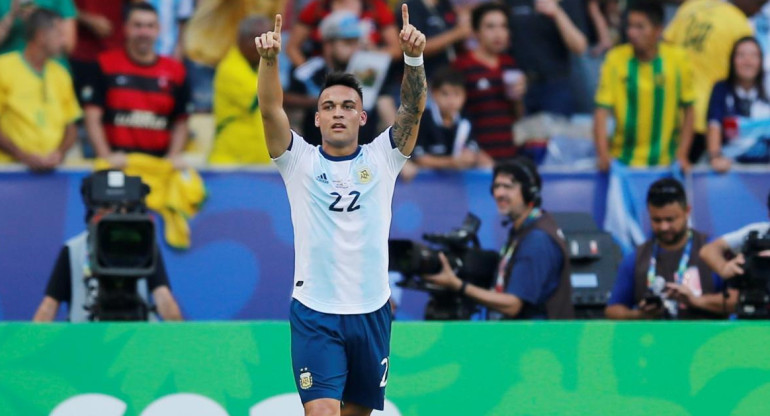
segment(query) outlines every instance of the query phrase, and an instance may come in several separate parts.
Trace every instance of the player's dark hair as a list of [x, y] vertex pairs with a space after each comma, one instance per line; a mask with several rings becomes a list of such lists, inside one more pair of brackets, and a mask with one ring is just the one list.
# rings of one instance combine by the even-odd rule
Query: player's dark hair
[[358, 80], [352, 74], [343, 72], [333, 72], [326, 75], [323, 85], [319, 94], [319, 99], [322, 92], [326, 89], [331, 87], [337, 85], [348, 87], [355, 90], [363, 102], [363, 94], [361, 86]]
[[627, 9], [627, 13], [635, 12], [644, 14], [654, 26], [663, 26], [664, 20], [664, 9], [661, 0], [641, 0], [630, 3]]
[[510, 21], [507, 8], [503, 5], [499, 3], [493, 2], [486, 2], [488, 3], [483, 3], [476, 7], [472, 11], [471, 18], [472, 28], [474, 32], [477, 32], [480, 28], [481, 23], [483, 19], [488, 13], [495, 12], [500, 12], [506, 17], [506, 21]]
[[135, 11], [145, 11], [153, 13], [157, 16], [158, 12], [156, 8], [151, 4], [147, 2], [142, 1], [142, 2], [131, 3], [130, 5], [126, 7], [125, 11], [125, 15], [124, 21], [128, 21], [131, 15]]
[[651, 185], [648, 191], [647, 198], [647, 204], [658, 208], [663, 207], [672, 203], [677, 203], [686, 209], [688, 205], [686, 193], [683, 186], [678, 180], [671, 178], [664, 178], [658, 180]]
[[33, 40], [36, 35], [39, 31], [54, 28], [57, 20], [61, 19], [61, 16], [57, 13], [51, 10], [43, 8], [38, 8], [30, 14], [26, 22], [25, 39], [29, 41]]
[[727, 81], [730, 88], [734, 91], [738, 85], [738, 78], [735, 63], [735, 58], [737, 53], [738, 47], [744, 43], [750, 42], [755, 44], [759, 51], [760, 57], [760, 61], [759, 70], [753, 81], [754, 85], [757, 89], [758, 97], [762, 100], [766, 102], [768, 101], [764, 80], [765, 76], [765, 72], [762, 63], [764, 60], [763, 51], [757, 39], [752, 36], [746, 36], [736, 41], [731, 52], [729, 64], [729, 71]]
[[445, 85], [456, 86], [465, 89], [465, 82], [463, 74], [457, 70], [449, 66], [445, 66], [435, 71], [432, 77], [431, 84], [431, 89], [436, 90]]

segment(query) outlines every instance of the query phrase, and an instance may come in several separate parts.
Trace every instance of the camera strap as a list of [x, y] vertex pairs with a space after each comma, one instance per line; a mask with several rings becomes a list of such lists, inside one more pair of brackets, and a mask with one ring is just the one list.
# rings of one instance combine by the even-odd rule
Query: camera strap
[[[677, 284], [681, 284], [690, 259], [693, 242], [693, 235], [692, 230], [688, 230], [688, 239], [678, 266], [677, 271], [674, 277]], [[657, 275], [657, 259], [660, 249], [656, 241], [653, 245], [653, 249], [649, 267], [647, 274], [647, 282], [648, 288], [652, 288], [654, 282]]]
[[[502, 248], [500, 253], [501, 261], [499, 262], [495, 284], [495, 292], [500, 293], [504, 292], [505, 286], [506, 271], [513, 255], [518, 244], [518, 239], [516, 236], [516, 230], [512, 230], [508, 244]], [[522, 225], [522, 228], [532, 222], [536, 220], [542, 216], [542, 210], [538, 208], [534, 208], [530, 213]]]

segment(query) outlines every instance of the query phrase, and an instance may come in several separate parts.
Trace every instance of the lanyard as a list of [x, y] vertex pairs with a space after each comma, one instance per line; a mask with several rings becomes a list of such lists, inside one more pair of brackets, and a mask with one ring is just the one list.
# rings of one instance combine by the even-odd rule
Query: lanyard
[[[675, 277], [676, 283], [681, 284], [685, 272], [690, 259], [693, 241], [693, 234], [690, 229], [688, 232], [688, 240], [679, 263]], [[650, 260], [650, 264], [647, 275], [647, 281], [648, 287], [652, 287], [657, 274], [656, 272], [657, 264], [657, 257], [659, 253], [659, 246], [654, 242], [652, 256]]]
[[[518, 244], [518, 239], [514, 238], [513, 241], [501, 250], [501, 260], [498, 265], [497, 275], [496, 279], [495, 288], [494, 288], [496, 292], [501, 293], [504, 291], [504, 286], [507, 267]], [[540, 217], [543, 212], [538, 208], [534, 208], [523, 223], [525, 224]]]

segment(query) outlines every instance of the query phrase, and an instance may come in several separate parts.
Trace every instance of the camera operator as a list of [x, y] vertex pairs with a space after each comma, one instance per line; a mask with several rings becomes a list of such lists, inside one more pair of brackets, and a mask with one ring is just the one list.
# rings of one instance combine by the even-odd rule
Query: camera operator
[[[67, 241], [60, 251], [48, 283], [44, 297], [33, 318], [34, 322], [48, 322], [53, 321], [62, 302], [67, 303], [69, 307], [68, 321], [73, 322], [82, 322], [90, 320], [91, 316], [86, 307], [89, 303], [89, 298], [98, 284], [97, 279], [91, 279], [91, 264], [88, 245], [89, 231], [85, 230]], [[164, 321], [181, 321], [182, 317], [179, 307], [171, 292], [168, 278], [162, 258], [158, 250], [157, 262], [155, 272], [137, 281], [137, 293], [144, 302], [148, 302], [150, 292], [157, 308], [157, 312]], [[125, 213], [126, 208], [113, 206], [93, 208], [88, 205], [87, 186], [83, 186], [82, 195], [87, 207], [86, 223], [89, 224], [108, 214], [117, 212]], [[91, 176], [106, 175], [112, 171], [101, 171]], [[150, 320], [156, 320], [155, 314], [149, 314]], [[91, 178], [84, 179], [84, 185]]]
[[427, 281], [453, 290], [477, 303], [490, 309], [488, 319], [492, 320], [509, 319], [572, 319], [574, 315], [570, 292], [568, 255], [564, 238], [553, 218], [540, 208], [541, 200], [540, 193], [541, 179], [534, 165], [526, 158], [498, 163], [494, 169], [491, 191], [500, 214], [508, 217], [507, 222], [513, 224], [506, 244], [501, 250], [501, 259], [493, 288], [479, 287], [460, 279], [450, 266], [445, 255], [440, 253], [442, 269], [438, 274], [422, 276]]
[[[770, 237], [770, 222], [758, 222], [746, 226], [738, 230], [727, 234], [706, 245], [701, 249], [700, 254], [704, 261], [724, 279], [730, 279], [744, 274], [744, 265], [746, 260], [742, 252], [744, 243], [751, 232], [756, 231], [759, 237]], [[770, 192], [767, 201], [769, 216], [770, 214]], [[759, 255], [770, 257], [770, 253], [763, 252]], [[731, 259], [726, 258], [725, 254], [729, 255]]]
[[688, 227], [690, 209], [684, 188], [676, 179], [664, 178], [653, 183], [647, 191], [647, 207], [654, 236], [623, 259], [605, 313], [607, 318], [623, 320], [646, 319], [714, 319], [727, 316], [734, 308], [738, 293], [730, 289], [728, 298], [719, 292], [725, 287], [723, 281], [714, 275], [698, 254], [700, 249], [707, 241], [706, 235]]

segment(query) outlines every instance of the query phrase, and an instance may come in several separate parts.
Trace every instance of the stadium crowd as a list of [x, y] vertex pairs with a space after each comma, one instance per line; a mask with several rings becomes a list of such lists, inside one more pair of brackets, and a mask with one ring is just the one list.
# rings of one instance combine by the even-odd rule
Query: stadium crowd
[[[426, 33], [425, 64], [430, 94], [413, 156], [400, 175], [407, 182], [425, 170], [492, 169], [496, 164], [523, 157], [539, 165], [593, 166], [607, 172], [615, 164], [636, 168], [673, 166], [687, 172], [698, 163], [723, 173], [736, 164], [751, 164], [767, 170], [770, 162], [770, 96], [766, 87], [770, 64], [770, 7], [765, 0], [501, 0], [407, 0], [413, 25]], [[396, 38], [402, 25], [398, 0], [121, 0], [0, 0], [0, 163], [18, 163], [35, 172], [51, 171], [64, 164], [81, 165], [98, 158], [104, 167], [129, 168], [136, 152], [165, 160], [173, 168], [268, 165], [256, 75], [259, 62], [253, 39], [272, 29], [274, 14], [283, 13], [285, 46], [280, 57], [285, 104], [293, 128], [314, 146], [322, 143], [315, 121], [318, 94], [327, 74], [338, 71], [353, 72], [364, 86], [364, 107], [370, 116], [358, 139], [362, 145], [394, 122], [404, 60]], [[678, 313], [667, 305], [646, 305], [642, 290], [656, 278], [647, 268], [659, 245], [666, 252], [667, 230], [624, 261], [606, 315], [616, 318], [649, 318]], [[666, 221], [681, 231], [690, 209], [680, 185], [667, 183], [651, 188], [647, 201], [653, 229]], [[703, 279], [702, 294], [716, 293], [714, 299], [697, 296], [680, 282], [668, 288], [676, 303], [705, 311], [691, 316], [717, 316], [736, 301], [737, 293], [719, 294], [723, 281]], [[677, 234], [671, 253], [691, 252], [694, 259], [709, 241], [695, 230]], [[711, 275], [709, 265], [724, 277], [732, 277], [734, 262], [698, 259], [699, 276]], [[682, 253], [661, 265], [683, 278]], [[719, 246], [737, 251], [737, 237], [724, 237]], [[586, 152], [576, 142], [590, 143]]]

